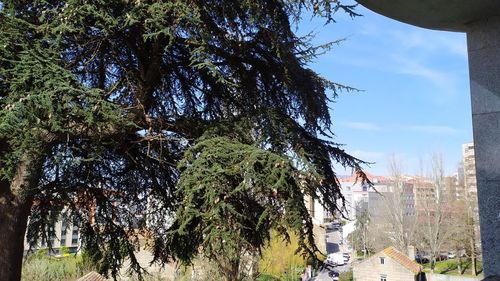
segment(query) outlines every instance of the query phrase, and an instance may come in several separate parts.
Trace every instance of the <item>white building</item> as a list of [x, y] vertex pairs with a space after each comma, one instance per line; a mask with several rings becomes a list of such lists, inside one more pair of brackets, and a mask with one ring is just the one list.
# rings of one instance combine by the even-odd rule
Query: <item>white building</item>
[[[354, 228], [356, 213], [364, 209], [369, 210], [376, 207], [379, 197], [381, 197], [380, 193], [386, 192], [388, 191], [387, 180], [384, 176], [376, 176], [366, 173], [369, 179], [374, 184], [371, 188], [368, 184], [362, 184], [360, 179], [356, 179], [355, 175], [340, 180], [341, 186], [341, 193], [345, 200], [346, 211], [343, 215], [348, 219], [346, 224], [343, 229], [344, 238], [355, 229]], [[312, 200], [309, 196], [305, 201], [313, 220], [313, 223], [317, 225], [322, 225], [336, 219], [342, 219], [341, 214], [334, 214], [332, 210], [327, 210], [316, 200]], [[339, 200], [338, 204], [341, 205], [343, 201]], [[373, 204], [369, 205], [371, 201]]]
[[55, 235], [47, 237], [49, 238], [40, 240], [37, 245], [30, 245], [25, 236], [24, 243], [24, 247], [25, 253], [29, 251], [35, 251], [39, 249], [43, 249], [47, 248], [50, 243], [54, 251], [48, 254], [62, 254], [60, 250], [62, 247], [66, 247], [71, 253], [75, 253], [79, 250], [81, 243], [79, 230], [77, 226], [70, 223], [66, 220], [60, 220], [51, 227]]
[[463, 161], [464, 177], [466, 197], [472, 197], [477, 200], [477, 186], [476, 173], [475, 162], [474, 143], [467, 143], [462, 145], [462, 153]]

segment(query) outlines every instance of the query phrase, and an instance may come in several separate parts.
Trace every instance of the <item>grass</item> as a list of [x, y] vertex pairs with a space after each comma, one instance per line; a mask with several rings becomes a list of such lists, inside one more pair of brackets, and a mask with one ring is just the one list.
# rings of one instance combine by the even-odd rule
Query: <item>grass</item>
[[37, 253], [27, 258], [23, 264], [21, 281], [28, 281], [34, 280], [41, 281], [51, 281], [58, 280], [63, 281], [70, 280], [74, 280], [82, 276], [92, 270], [83, 261], [82, 257], [79, 255], [71, 255], [64, 257], [57, 258], [55, 257], [47, 256], [43, 253]]
[[[436, 262], [436, 263], [434, 272], [440, 274], [462, 275], [458, 272], [458, 267], [459, 263], [458, 259], [451, 259], [447, 260]], [[472, 275], [472, 264], [471, 260], [467, 259], [462, 259], [461, 263], [462, 271], [463, 275]], [[482, 262], [477, 260], [476, 267], [478, 273], [482, 272]], [[424, 272], [430, 272], [430, 263], [424, 264]]]

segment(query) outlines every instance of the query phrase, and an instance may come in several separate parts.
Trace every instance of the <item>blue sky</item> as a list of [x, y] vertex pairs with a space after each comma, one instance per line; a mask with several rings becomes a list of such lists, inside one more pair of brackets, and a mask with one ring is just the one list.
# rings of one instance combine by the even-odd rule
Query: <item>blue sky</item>
[[[331, 108], [335, 136], [334, 141], [346, 144], [345, 150], [367, 161], [376, 162], [366, 170], [379, 175], [387, 175], [387, 161], [390, 155], [396, 155], [403, 163], [404, 171], [409, 174], [415, 174], [419, 171], [420, 159], [424, 159], [424, 166], [431, 153], [442, 153], [446, 174], [452, 174], [461, 158], [461, 144], [472, 141], [472, 128], [466, 43], [465, 34], [423, 29], [392, 20], [359, 6], [357, 11], [364, 16], [352, 19], [345, 15], [340, 14], [336, 16], [337, 23], [324, 25], [324, 19], [316, 19], [304, 18], [299, 25], [299, 35], [312, 31], [316, 33], [314, 42], [318, 44], [342, 38], [347, 39], [309, 66], [328, 79], [364, 90], [358, 93], [342, 93]], [[340, 174], [350, 173], [339, 170]]]

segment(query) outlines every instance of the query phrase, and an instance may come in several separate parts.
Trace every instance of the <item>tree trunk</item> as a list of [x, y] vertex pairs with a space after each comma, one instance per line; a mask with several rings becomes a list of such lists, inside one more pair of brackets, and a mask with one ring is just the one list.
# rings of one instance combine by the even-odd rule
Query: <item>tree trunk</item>
[[10, 185], [5, 181], [0, 182], [0, 280], [16, 281], [21, 279], [22, 260], [24, 249], [24, 240], [28, 218], [30, 210], [31, 204], [28, 200], [24, 200], [14, 195], [10, 191]]
[[476, 262], [477, 264], [477, 259], [475, 253], [473, 253], [471, 260], [472, 258], [472, 275], [476, 276], [478, 275], [477, 271], [477, 267]]
[[19, 163], [17, 167], [16, 172], [12, 180], [9, 181], [5, 179], [0, 180], [0, 280], [11, 281], [18, 281], [21, 279], [22, 261], [24, 250], [24, 239], [32, 202], [32, 194], [34, 187], [38, 181], [41, 168], [40, 161], [35, 161], [25, 156]]
[[223, 275], [223, 279], [226, 281], [238, 281], [239, 279], [239, 261], [238, 259], [236, 260], [231, 260], [229, 261], [227, 266], [225, 268], [224, 266]]
[[470, 243], [471, 249], [471, 258], [472, 268], [471, 270], [473, 275], [476, 276], [477, 276], [477, 269], [476, 262], [477, 260], [476, 255], [475, 236], [474, 226], [472, 216], [471, 219], [471, 225], [470, 223], [471, 231]]
[[223, 273], [224, 276], [223, 277], [225, 281], [238, 281], [238, 272], [233, 270], [228, 270]]
[[457, 246], [456, 251], [456, 255], [458, 258], [458, 267], [457, 265], [458, 273], [461, 275], [463, 275], [464, 271], [463, 273], [462, 266], [462, 260], [460, 252], [460, 250]]

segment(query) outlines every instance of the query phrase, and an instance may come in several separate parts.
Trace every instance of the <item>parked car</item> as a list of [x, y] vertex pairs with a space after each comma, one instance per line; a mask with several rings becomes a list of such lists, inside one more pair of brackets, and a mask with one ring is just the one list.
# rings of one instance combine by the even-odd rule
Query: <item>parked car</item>
[[344, 253], [343, 254], [344, 259], [347, 259], [347, 262], [350, 258], [350, 257], [349, 253], [346, 252]]
[[444, 252], [446, 253], [440, 253], [436, 255], [436, 261], [440, 261], [447, 260], [448, 258], [448, 253]]
[[336, 266], [337, 265], [336, 260], [335, 260], [333, 255], [332, 254], [328, 254], [326, 259], [325, 262], [328, 265]]
[[332, 277], [332, 280], [339, 280], [340, 273], [336, 271], [331, 271], [328, 273], [329, 277]]
[[449, 259], [453, 259], [456, 258], [456, 254], [453, 252], [448, 252], [447, 255], [448, 260]]
[[327, 257], [326, 261], [328, 264], [335, 265], [344, 265], [345, 263], [343, 255], [340, 253], [330, 253], [332, 254], [328, 254]]
[[418, 255], [416, 256], [415, 257], [415, 261], [418, 263], [422, 264], [429, 263], [429, 259], [425, 257]]

